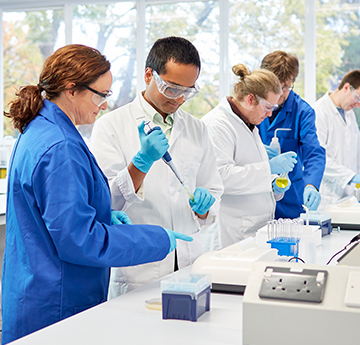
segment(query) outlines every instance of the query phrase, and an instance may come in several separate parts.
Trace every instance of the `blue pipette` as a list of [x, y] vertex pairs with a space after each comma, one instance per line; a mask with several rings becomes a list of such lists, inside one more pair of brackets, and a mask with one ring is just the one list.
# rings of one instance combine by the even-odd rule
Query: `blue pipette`
[[[193, 202], [194, 200], [194, 195], [189, 192], [189, 191], [180, 177], [179, 173], [178, 173], [176, 168], [172, 160], [172, 158], [168, 151], [166, 151], [162, 158], [164, 162], [168, 165], [173, 172], [176, 177], [183, 186], [185, 189], [189, 197]], [[161, 128], [157, 126], [148, 131], [147, 134], [148, 135], [149, 134], [156, 129]]]

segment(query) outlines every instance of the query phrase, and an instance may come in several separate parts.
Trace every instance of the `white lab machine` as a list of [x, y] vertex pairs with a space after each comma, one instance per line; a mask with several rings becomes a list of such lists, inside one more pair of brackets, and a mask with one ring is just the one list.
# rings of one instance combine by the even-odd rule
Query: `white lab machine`
[[210, 274], [212, 283], [212, 291], [226, 292], [233, 293], [243, 294], [251, 269], [253, 263], [260, 260], [269, 261], [275, 261], [277, 258], [277, 250], [269, 247], [267, 248], [260, 248], [257, 246], [254, 238], [247, 238], [247, 239], [218, 251], [213, 251], [205, 253], [198, 258], [196, 260], [192, 266], [191, 273], [204, 274]]
[[352, 197], [344, 199], [344, 200], [336, 204], [326, 207], [326, 211], [331, 214], [331, 221], [333, 229], [339, 228], [347, 230], [360, 230], [360, 204], [354, 195]]
[[[337, 259], [338, 263], [338, 265], [347, 266], [360, 266], [360, 243], [359, 238], [360, 240], [360, 234], [353, 238], [352, 242], [348, 245], [346, 247], [347, 250]], [[358, 239], [355, 241], [353, 240]]]
[[297, 263], [271, 262], [260, 262], [254, 262], [243, 299], [243, 345], [262, 345], [266, 344], [289, 345], [319, 345], [360, 344], [360, 337], [357, 328], [360, 323], [360, 267], [305, 265]]

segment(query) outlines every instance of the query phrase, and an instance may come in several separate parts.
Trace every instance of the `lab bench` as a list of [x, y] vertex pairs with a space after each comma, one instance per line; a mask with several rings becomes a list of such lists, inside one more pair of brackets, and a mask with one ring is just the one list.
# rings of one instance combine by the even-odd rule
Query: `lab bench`
[[[239, 295], [211, 293], [211, 310], [205, 313], [195, 322], [179, 320], [163, 320], [161, 311], [146, 309], [145, 301], [154, 298], [160, 298], [160, 281], [156, 281], [141, 288], [137, 289], [69, 318], [27, 336], [12, 343], [20, 345], [34, 344], [39, 345], [88, 344], [86, 345], [129, 344], [179, 345], [188, 344], [215, 345], [242, 344], [242, 307], [243, 297]], [[317, 249], [317, 264], [326, 264], [330, 257], [341, 249], [355, 236], [357, 232], [343, 230], [339, 232], [335, 231], [322, 239], [322, 246]], [[336, 258], [331, 262], [331, 266], [336, 264]], [[190, 266], [183, 271], [190, 271]]]

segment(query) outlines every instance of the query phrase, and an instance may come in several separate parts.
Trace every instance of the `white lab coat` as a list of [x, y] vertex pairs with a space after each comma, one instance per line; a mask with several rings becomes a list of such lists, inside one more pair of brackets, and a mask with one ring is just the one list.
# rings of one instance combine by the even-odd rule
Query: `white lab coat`
[[232, 110], [226, 96], [220, 101], [219, 105], [201, 119], [207, 125], [210, 137], [214, 145], [218, 168], [224, 185], [224, 191], [220, 207], [221, 246], [224, 247], [250, 236], [254, 236], [256, 231], [273, 218], [276, 204], [272, 189], [272, 181], [275, 176], [271, 175], [269, 162], [267, 154], [256, 127], [251, 131], [245, 123]]
[[[137, 126], [144, 120], [151, 120], [146, 114], [154, 114], [156, 111], [144, 99], [140, 93], [133, 102], [104, 115], [95, 122], [91, 139], [91, 149], [104, 173], [108, 176], [112, 197], [112, 208], [125, 211], [134, 224], [155, 224], [179, 232], [193, 236], [193, 242], [178, 241], [177, 253], [179, 269], [192, 264], [197, 257], [203, 253], [203, 249], [199, 233], [200, 225], [214, 222], [219, 210], [219, 203], [223, 188], [221, 180], [216, 167], [216, 158], [205, 125], [199, 120], [180, 109], [174, 113], [174, 122], [169, 142], [169, 152], [178, 171], [188, 189], [192, 192], [198, 187], [207, 188], [216, 199], [205, 221], [199, 219], [191, 209], [187, 193], [168, 166], [161, 160], [155, 162], [148, 172], [140, 189], [136, 195], [127, 167], [133, 157], [141, 149]], [[162, 261], [138, 266], [112, 269], [110, 284], [109, 297], [114, 297], [173, 272], [174, 268], [174, 251]]]
[[320, 144], [326, 151], [326, 165], [322, 181], [320, 186], [321, 200], [320, 208], [335, 203], [342, 198], [353, 194], [355, 184], [349, 183], [356, 173], [360, 173], [360, 135], [354, 112], [351, 110], [345, 112], [345, 122], [330, 97], [328, 92], [316, 102], [314, 106], [316, 114], [316, 122], [317, 132]]

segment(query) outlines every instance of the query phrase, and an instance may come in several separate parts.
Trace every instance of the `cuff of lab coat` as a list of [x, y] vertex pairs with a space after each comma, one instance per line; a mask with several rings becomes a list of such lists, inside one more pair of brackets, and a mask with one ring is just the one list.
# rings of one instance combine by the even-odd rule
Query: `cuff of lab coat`
[[127, 168], [125, 168], [117, 174], [116, 179], [117, 186], [119, 187], [120, 192], [123, 196], [126, 201], [126, 204], [130, 204], [138, 202], [144, 200], [144, 189], [143, 184], [142, 184], [136, 194], [134, 186], [129, 172]]

